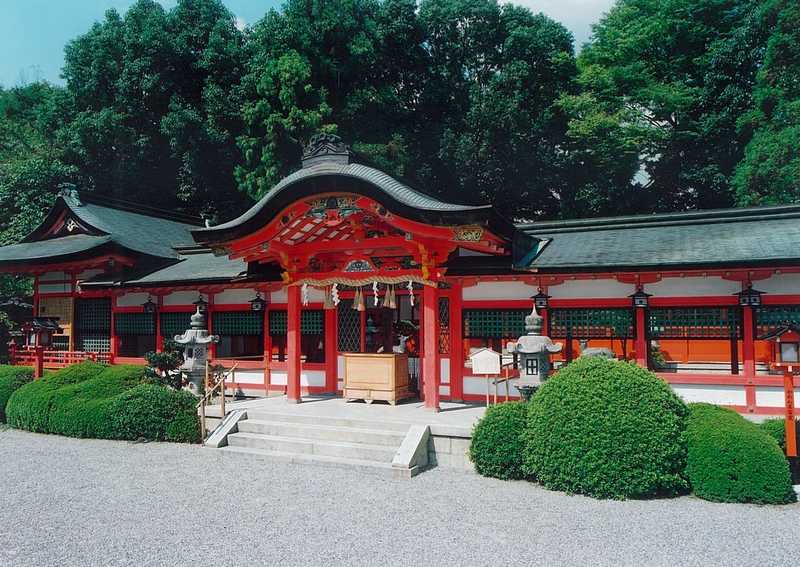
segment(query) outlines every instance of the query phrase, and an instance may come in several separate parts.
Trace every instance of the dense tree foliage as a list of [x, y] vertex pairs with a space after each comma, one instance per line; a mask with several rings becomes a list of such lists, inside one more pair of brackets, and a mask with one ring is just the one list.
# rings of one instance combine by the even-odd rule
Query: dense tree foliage
[[138, 0], [124, 15], [114, 11], [66, 45], [63, 88], [40, 83], [0, 91], [0, 244], [17, 241], [39, 221], [63, 181], [115, 197], [198, 213], [211, 205], [231, 217], [299, 165], [303, 142], [319, 130], [339, 133], [363, 158], [429, 192], [454, 201], [491, 202], [516, 219], [570, 217], [799, 201], [800, 197], [800, 79], [800, 8], [791, 0], [619, 0], [595, 27], [592, 39], [576, 58], [571, 34], [560, 24], [520, 6], [483, 0], [292, 0], [243, 31], [220, 0], [180, 0], [169, 10], [154, 0]]

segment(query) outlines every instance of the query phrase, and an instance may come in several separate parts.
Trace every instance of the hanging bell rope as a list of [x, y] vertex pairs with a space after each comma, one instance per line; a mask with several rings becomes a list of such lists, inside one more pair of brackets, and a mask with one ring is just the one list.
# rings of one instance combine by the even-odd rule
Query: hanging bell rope
[[301, 285], [305, 283], [311, 286], [320, 287], [335, 284], [353, 287], [358, 287], [368, 285], [373, 281], [386, 285], [392, 285], [401, 284], [408, 281], [422, 285], [426, 285], [436, 287], [437, 283], [416, 275], [393, 276], [385, 275], [373, 275], [367, 279], [346, 277], [312, 278], [302, 278], [287, 285]]

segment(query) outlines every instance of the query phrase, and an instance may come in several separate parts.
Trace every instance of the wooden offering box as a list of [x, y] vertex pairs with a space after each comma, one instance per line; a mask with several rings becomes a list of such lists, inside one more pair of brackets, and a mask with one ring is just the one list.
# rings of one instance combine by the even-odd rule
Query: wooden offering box
[[408, 360], [406, 354], [378, 354], [344, 353], [345, 372], [343, 397], [347, 400], [364, 399], [368, 404], [375, 400], [382, 400], [394, 405], [398, 400], [412, 396], [409, 387]]

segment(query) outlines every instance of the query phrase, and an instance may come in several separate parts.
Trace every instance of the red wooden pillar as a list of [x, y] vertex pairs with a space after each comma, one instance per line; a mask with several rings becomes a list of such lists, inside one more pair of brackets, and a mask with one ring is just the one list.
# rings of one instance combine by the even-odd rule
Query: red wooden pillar
[[110, 363], [114, 364], [115, 360], [118, 355], [119, 344], [115, 329], [115, 320], [117, 308], [117, 295], [111, 295], [111, 311], [110, 334]]
[[424, 400], [425, 407], [434, 411], [439, 411], [440, 406], [439, 402], [440, 362], [438, 347], [439, 331], [438, 308], [438, 291], [436, 287], [429, 285], [423, 285], [423, 294], [422, 318], [423, 326], [423, 350], [422, 373]]
[[337, 310], [334, 308], [324, 310], [325, 321], [324, 328], [325, 334], [324, 343], [325, 353], [326, 391], [332, 393], [336, 393], [338, 386], [338, 372], [337, 317]]
[[155, 322], [156, 337], [155, 346], [157, 352], [162, 352], [164, 349], [164, 339], [162, 335], [161, 328], [161, 315], [163, 304], [163, 296], [158, 294], [157, 299], [157, 306], [156, 310], [154, 314]]
[[[208, 310], [204, 314], [209, 335], [213, 335], [213, 323], [214, 303], [215, 295], [209, 292], [207, 295], [207, 304], [206, 309]], [[217, 343], [213, 342], [209, 344], [209, 359], [212, 360], [216, 359], [217, 355]]]
[[367, 353], [366, 342], [366, 324], [367, 318], [366, 311], [359, 311], [360, 317], [360, 353]]
[[743, 318], [742, 317], [743, 330], [743, 349], [744, 369], [746, 404], [748, 412], [754, 412], [756, 404], [756, 395], [754, 382], [755, 376], [755, 341], [754, 332], [755, 328], [752, 307], [748, 306], [742, 306]]
[[301, 309], [300, 288], [296, 286], [288, 286], [287, 291], [288, 298], [287, 313], [287, 399], [288, 403], [300, 403], [301, 399], [300, 393], [301, 383]]
[[461, 282], [454, 282], [451, 287], [450, 304], [450, 390], [451, 401], [463, 401], [463, 372], [465, 360], [464, 355], [462, 308], [462, 287]]
[[35, 356], [33, 378], [38, 379], [43, 376], [44, 364], [44, 347], [37, 345], [34, 349]]
[[646, 320], [646, 309], [642, 307], [634, 307], [635, 313], [635, 326], [636, 338], [635, 347], [637, 364], [645, 368], [649, 367], [648, 366], [647, 325]]

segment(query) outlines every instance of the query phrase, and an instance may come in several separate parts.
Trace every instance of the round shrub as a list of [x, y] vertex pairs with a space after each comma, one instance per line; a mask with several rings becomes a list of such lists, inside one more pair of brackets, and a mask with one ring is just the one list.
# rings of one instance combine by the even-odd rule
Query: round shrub
[[785, 452], [786, 443], [785, 432], [785, 419], [769, 419], [759, 424], [759, 428], [765, 433], [771, 436], [777, 442], [781, 449]]
[[471, 441], [469, 455], [478, 473], [485, 476], [507, 479], [519, 479], [525, 477], [522, 470], [524, 442], [522, 436], [527, 414], [527, 404], [520, 402], [510, 402], [489, 407], [483, 417], [474, 428]]
[[[142, 439], [163, 441], [167, 439], [167, 429], [176, 418], [182, 415], [195, 412], [196, 399], [190, 392], [173, 390], [164, 386], [153, 384], [142, 384], [123, 393], [115, 398], [110, 408], [110, 420], [114, 438], [132, 440]], [[178, 436], [184, 434], [186, 421], [172, 426], [171, 435]]]
[[165, 434], [166, 441], [181, 443], [199, 443], [201, 433], [199, 419], [196, 412], [193, 407], [191, 411], [186, 411], [177, 415], [167, 426]]
[[4, 365], [0, 365], [0, 423], [5, 422], [6, 420], [5, 408], [8, 401], [12, 394], [18, 389], [32, 380], [33, 376], [33, 369], [29, 367]]
[[700, 498], [722, 502], [747, 502], [763, 504], [781, 504], [795, 501], [796, 497], [792, 488], [788, 462], [775, 439], [734, 411], [709, 404], [692, 404], [687, 430], [688, 458], [686, 471], [694, 493]]
[[638, 498], [675, 494], [686, 490], [688, 486], [683, 474], [686, 462], [685, 432], [688, 409], [664, 382], [651, 372], [633, 364], [593, 357], [579, 359], [567, 365], [541, 387], [530, 402], [525, 432], [525, 449], [524, 472], [548, 488], [602, 498]]

